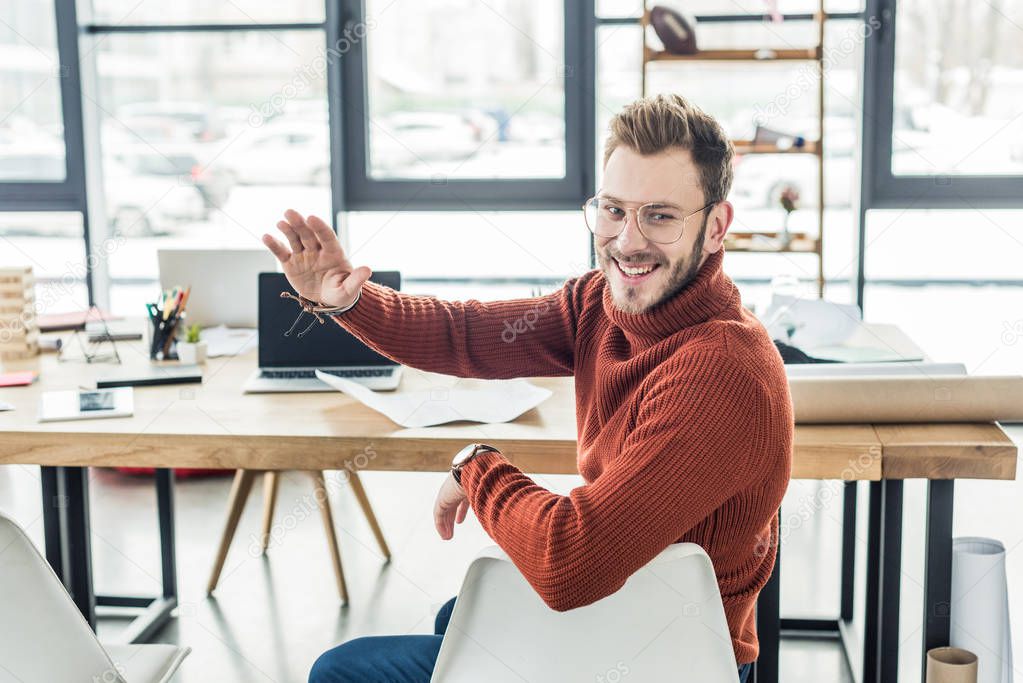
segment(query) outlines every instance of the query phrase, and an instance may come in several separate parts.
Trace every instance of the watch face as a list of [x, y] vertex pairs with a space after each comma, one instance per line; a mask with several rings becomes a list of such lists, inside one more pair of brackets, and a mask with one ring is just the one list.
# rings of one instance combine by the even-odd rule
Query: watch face
[[469, 444], [458, 452], [453, 459], [452, 463], [453, 467], [462, 464], [468, 457], [474, 453], [478, 445], [479, 444]]

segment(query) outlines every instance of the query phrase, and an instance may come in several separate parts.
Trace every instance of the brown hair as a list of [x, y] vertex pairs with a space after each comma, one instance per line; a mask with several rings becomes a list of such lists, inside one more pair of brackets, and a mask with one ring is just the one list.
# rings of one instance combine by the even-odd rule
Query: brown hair
[[605, 166], [614, 149], [621, 145], [627, 146], [642, 155], [654, 154], [670, 148], [681, 148], [689, 151], [700, 174], [700, 182], [706, 203], [714, 203], [726, 199], [733, 179], [732, 161], [734, 153], [732, 144], [716, 120], [677, 94], [660, 94], [634, 101], [613, 117], [609, 125], [610, 133], [605, 143], [604, 162]]

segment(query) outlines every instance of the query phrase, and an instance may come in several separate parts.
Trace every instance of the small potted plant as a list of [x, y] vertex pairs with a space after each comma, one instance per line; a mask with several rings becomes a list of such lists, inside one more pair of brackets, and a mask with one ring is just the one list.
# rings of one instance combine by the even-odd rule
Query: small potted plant
[[201, 329], [199, 325], [193, 324], [187, 328], [184, 340], [178, 342], [177, 347], [178, 357], [181, 362], [185, 364], [196, 364], [205, 362], [207, 358], [207, 343], [200, 340], [201, 334]]
[[782, 248], [786, 248], [790, 245], [793, 236], [789, 229], [789, 222], [791, 215], [798, 207], [800, 197], [798, 189], [791, 185], [787, 185], [782, 189], [779, 199], [781, 206], [785, 210], [785, 215], [782, 230], [779, 236]]

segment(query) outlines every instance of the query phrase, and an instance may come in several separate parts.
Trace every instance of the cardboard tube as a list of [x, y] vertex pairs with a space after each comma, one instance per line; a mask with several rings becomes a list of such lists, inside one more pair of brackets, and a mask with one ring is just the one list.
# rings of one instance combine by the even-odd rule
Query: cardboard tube
[[973, 422], [1016, 421], [1023, 419], [1023, 376], [904, 376], [788, 377], [796, 422], [801, 424]]
[[970, 651], [958, 648], [948, 647], [939, 647], [927, 652], [926, 683], [977, 683], [977, 656]]

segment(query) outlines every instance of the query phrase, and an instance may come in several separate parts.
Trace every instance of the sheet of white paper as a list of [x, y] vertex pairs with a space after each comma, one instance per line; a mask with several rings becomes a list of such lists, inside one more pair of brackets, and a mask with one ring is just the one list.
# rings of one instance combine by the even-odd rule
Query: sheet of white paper
[[207, 343], [207, 357], [233, 356], [242, 354], [256, 347], [258, 340], [258, 330], [248, 328], [231, 328], [222, 325], [203, 329], [200, 338]]
[[782, 295], [774, 295], [770, 306], [761, 320], [773, 338], [781, 340], [805, 350], [811, 347], [821, 347], [839, 345], [846, 341], [860, 326], [860, 310], [854, 305], [840, 304], [826, 300], [814, 299], [805, 299]]
[[524, 379], [490, 381], [469, 387], [448, 387], [411, 391], [375, 392], [358, 383], [316, 370], [316, 376], [334, 388], [383, 414], [399, 425], [409, 428], [431, 426], [462, 420], [486, 423], [510, 422], [553, 395], [550, 390], [533, 385]]

